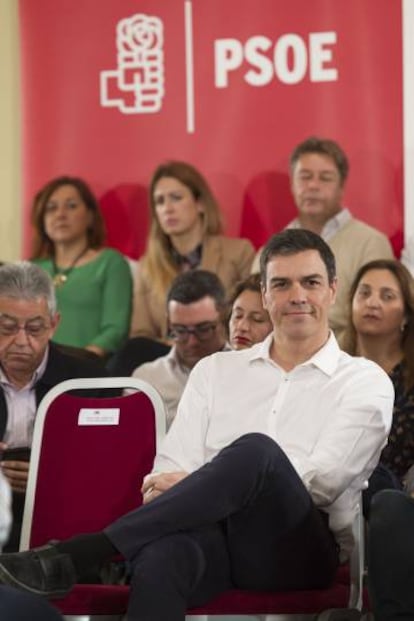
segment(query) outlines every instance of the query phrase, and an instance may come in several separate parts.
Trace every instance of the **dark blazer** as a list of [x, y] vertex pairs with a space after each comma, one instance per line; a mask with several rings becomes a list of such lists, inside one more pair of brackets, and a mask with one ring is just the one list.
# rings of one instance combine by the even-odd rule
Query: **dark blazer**
[[[104, 363], [97, 358], [97, 360], [82, 358], [78, 356], [68, 354], [61, 351], [57, 345], [50, 343], [48, 359], [44, 374], [38, 381], [35, 386], [36, 405], [38, 405], [48, 391], [59, 383], [69, 379], [93, 377], [107, 377], [109, 373], [105, 370]], [[6, 401], [3, 388], [0, 385], [0, 439], [2, 439], [6, 428], [8, 415]], [[93, 396], [99, 396], [101, 392], [94, 392]]]
[[[38, 405], [48, 391], [62, 381], [70, 379], [93, 377], [105, 377], [109, 375], [100, 359], [95, 360], [84, 357], [72, 355], [63, 352], [58, 345], [50, 343], [48, 359], [44, 374], [35, 385], [36, 404]], [[24, 493], [13, 493], [12, 505], [13, 515], [13, 524], [9, 539], [4, 547], [4, 551], [12, 552], [18, 550], [24, 503]], [[0, 440], [4, 435], [8, 417], [7, 406], [3, 388], [0, 385]], [[104, 390], [88, 391], [91, 396], [104, 396]]]

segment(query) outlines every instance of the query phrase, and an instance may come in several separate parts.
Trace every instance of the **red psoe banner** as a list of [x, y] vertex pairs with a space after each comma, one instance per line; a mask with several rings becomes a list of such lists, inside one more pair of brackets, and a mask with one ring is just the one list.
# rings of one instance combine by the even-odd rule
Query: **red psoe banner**
[[[26, 210], [36, 190], [55, 175], [72, 174], [86, 178], [100, 199], [108, 229], [108, 243], [136, 259], [144, 250], [148, 221], [146, 190], [152, 171], [163, 160], [173, 158], [191, 162], [203, 172], [221, 202], [229, 234], [247, 236], [258, 246], [295, 216], [295, 210], [289, 191], [288, 166], [289, 154], [297, 143], [313, 133], [337, 140], [347, 152], [351, 165], [345, 203], [355, 215], [388, 234], [398, 252], [401, 246], [403, 228], [401, 3], [382, 0], [312, 0], [246, 0], [242, 3], [231, 0], [170, 0], [166, 3], [153, 0], [83, 0], [80, 4], [69, 0], [20, 0], [23, 113], [24, 194]], [[26, 226], [24, 243], [27, 250], [30, 232]]]

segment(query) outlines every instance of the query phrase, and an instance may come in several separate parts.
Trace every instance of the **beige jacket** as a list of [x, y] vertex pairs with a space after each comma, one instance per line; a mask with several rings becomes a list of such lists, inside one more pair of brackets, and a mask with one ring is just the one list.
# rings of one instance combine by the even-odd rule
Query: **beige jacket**
[[[209, 236], [204, 241], [200, 268], [214, 272], [221, 280], [227, 292], [230, 292], [235, 284], [249, 275], [255, 252], [253, 246], [249, 240], [222, 236]], [[138, 261], [134, 279], [134, 293], [132, 318], [130, 336], [146, 336], [152, 338], [165, 338], [167, 334], [167, 323], [165, 303], [161, 304], [159, 300], [152, 291], [151, 284], [143, 275]]]

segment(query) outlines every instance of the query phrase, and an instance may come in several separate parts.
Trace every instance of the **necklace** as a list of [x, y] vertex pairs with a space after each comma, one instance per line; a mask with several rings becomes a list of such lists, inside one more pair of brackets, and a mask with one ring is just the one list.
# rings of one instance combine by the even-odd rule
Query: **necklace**
[[65, 284], [67, 280], [69, 275], [78, 262], [86, 253], [89, 249], [89, 246], [86, 246], [75, 258], [72, 262], [67, 268], [61, 269], [57, 266], [54, 257], [52, 261], [53, 273], [52, 279], [53, 283], [56, 288], [60, 287]]

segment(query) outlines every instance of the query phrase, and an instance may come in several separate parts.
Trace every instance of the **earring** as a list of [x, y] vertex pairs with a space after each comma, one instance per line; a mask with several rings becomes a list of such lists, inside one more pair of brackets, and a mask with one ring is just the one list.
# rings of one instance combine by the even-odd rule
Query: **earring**
[[407, 321], [404, 319], [401, 324], [400, 327], [400, 331], [403, 332], [404, 332], [405, 329], [407, 325]]

